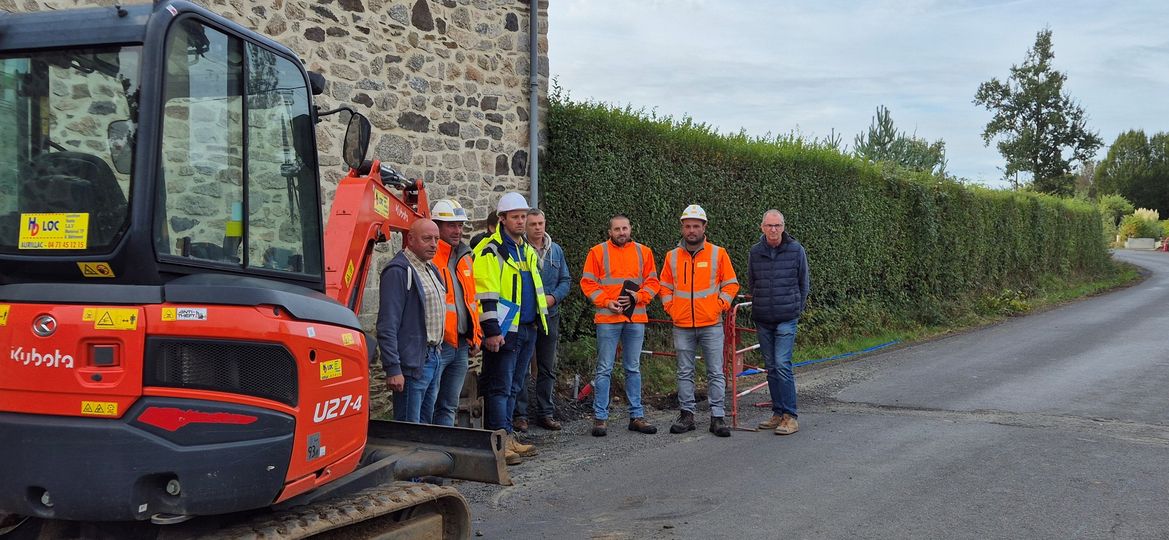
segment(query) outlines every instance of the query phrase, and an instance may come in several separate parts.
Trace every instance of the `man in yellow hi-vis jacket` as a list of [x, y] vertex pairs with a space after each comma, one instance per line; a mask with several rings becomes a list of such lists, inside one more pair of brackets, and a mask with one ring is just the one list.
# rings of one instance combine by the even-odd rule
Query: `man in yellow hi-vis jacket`
[[546, 332], [547, 305], [539, 270], [537, 253], [524, 240], [526, 214], [530, 207], [520, 193], [510, 192], [502, 196], [497, 206], [500, 222], [493, 234], [480, 241], [473, 249], [475, 287], [480, 310], [479, 318], [484, 337], [483, 341], [485, 393], [485, 428], [490, 429], [504, 429], [509, 433], [506, 457], [508, 464], [520, 463], [521, 457], [535, 454], [534, 446], [516, 442], [511, 421], [517, 395], [524, 381], [526, 370], [518, 367], [521, 362], [527, 362], [533, 355], [537, 332]]

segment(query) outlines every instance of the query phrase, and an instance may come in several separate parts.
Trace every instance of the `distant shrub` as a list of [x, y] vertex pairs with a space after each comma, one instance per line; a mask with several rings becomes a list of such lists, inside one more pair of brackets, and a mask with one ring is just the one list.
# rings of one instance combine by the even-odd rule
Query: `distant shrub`
[[1140, 209], [1136, 213], [1122, 217], [1118, 229], [1118, 233], [1121, 242], [1130, 238], [1161, 238], [1164, 233], [1163, 227], [1159, 220], [1155, 219], [1149, 219], [1150, 215], [1155, 216], [1155, 211], [1141, 213]]

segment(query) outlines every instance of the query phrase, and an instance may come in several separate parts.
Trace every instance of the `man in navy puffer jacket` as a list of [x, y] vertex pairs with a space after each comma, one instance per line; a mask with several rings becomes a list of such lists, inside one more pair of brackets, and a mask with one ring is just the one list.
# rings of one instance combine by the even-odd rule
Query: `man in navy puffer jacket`
[[801, 244], [786, 232], [784, 216], [776, 209], [765, 212], [761, 225], [762, 239], [749, 250], [748, 283], [752, 296], [752, 318], [755, 322], [761, 352], [764, 358], [773, 413], [772, 418], [758, 425], [763, 429], [773, 429], [778, 435], [788, 435], [798, 431], [796, 386], [792, 366], [792, 350], [796, 335], [798, 320], [805, 307], [810, 288], [810, 274], [805, 251]]

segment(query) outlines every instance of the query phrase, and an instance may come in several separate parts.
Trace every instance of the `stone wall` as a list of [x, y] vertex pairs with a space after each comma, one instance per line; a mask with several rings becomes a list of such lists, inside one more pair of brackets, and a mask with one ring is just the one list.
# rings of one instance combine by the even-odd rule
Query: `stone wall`
[[[368, 115], [375, 127], [370, 154], [393, 165], [409, 177], [425, 179], [431, 201], [446, 197], [459, 200], [476, 220], [484, 220], [501, 193], [509, 190], [528, 191], [528, 150], [529, 0], [212, 0], [203, 4], [212, 10], [279, 41], [298, 53], [309, 69], [324, 74], [328, 81], [327, 92], [316, 100], [322, 110], [348, 104]], [[340, 153], [344, 114], [331, 116], [317, 126], [326, 220], [336, 182], [344, 173]], [[544, 114], [547, 106], [547, 0], [539, 1], [539, 115], [541, 147], [546, 139]], [[0, 0], [0, 10], [14, 12], [113, 4], [113, 0]], [[397, 248], [397, 243], [379, 250], [379, 266]], [[366, 311], [362, 321], [372, 328], [373, 312]]]

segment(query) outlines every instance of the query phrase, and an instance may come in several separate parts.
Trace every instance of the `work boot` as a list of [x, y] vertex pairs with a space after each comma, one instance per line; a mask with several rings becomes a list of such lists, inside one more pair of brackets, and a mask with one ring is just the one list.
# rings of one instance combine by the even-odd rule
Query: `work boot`
[[760, 423], [758, 426], [759, 429], [769, 430], [773, 430], [779, 426], [783, 419], [783, 415], [779, 414], [773, 414], [773, 416], [768, 420]]
[[731, 431], [724, 421], [724, 417], [715, 417], [711, 416], [709, 431], [719, 437], [731, 437]]
[[536, 424], [541, 427], [548, 430], [554, 431], [558, 431], [562, 429], [562, 425], [558, 422], [551, 416], [545, 416], [537, 419]]
[[692, 431], [696, 429], [693, 412], [682, 410], [677, 420], [670, 428], [670, 432], [676, 434]]
[[516, 440], [513, 436], [509, 438], [508, 445], [508, 449], [523, 457], [530, 457], [539, 454], [534, 445], [530, 445], [521, 443]]
[[798, 421], [794, 416], [785, 413], [781, 422], [773, 431], [778, 435], [789, 435], [799, 431]]
[[606, 420], [595, 420], [594, 425], [591, 431], [592, 436], [597, 437], [603, 437], [607, 435]]
[[513, 429], [520, 432], [527, 433], [529, 430], [529, 424], [527, 419], [522, 417], [517, 417], [513, 419]]
[[628, 429], [631, 431], [636, 431], [645, 434], [654, 434], [657, 432], [657, 428], [649, 423], [643, 418], [634, 418], [629, 421]]
[[509, 448], [505, 448], [505, 463], [508, 465], [516, 465], [521, 464], [523, 460], [520, 455], [513, 451]]

